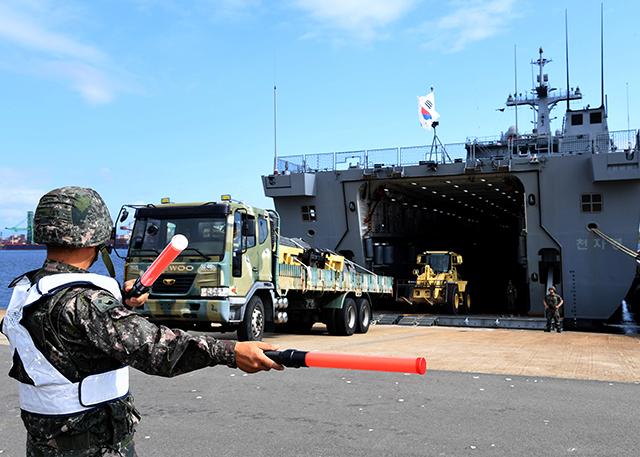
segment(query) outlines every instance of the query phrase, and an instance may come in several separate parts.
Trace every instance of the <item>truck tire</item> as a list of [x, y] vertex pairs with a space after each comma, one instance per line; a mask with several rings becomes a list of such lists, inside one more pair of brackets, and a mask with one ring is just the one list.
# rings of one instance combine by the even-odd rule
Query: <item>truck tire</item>
[[326, 308], [322, 310], [322, 320], [325, 324], [327, 328], [327, 332], [332, 335], [336, 335], [335, 324], [335, 309], [331, 308]]
[[341, 309], [336, 309], [334, 314], [335, 334], [341, 336], [351, 336], [355, 331], [357, 326], [358, 316], [356, 304], [355, 300], [353, 298], [347, 297], [344, 301], [343, 305]]
[[471, 296], [468, 291], [463, 292], [462, 308], [462, 312], [465, 314], [469, 314], [471, 310]]
[[265, 325], [265, 314], [263, 302], [259, 296], [254, 295], [250, 300], [245, 310], [244, 318], [237, 331], [237, 336], [239, 341], [260, 341], [263, 337]]
[[460, 311], [460, 295], [458, 292], [458, 288], [457, 284], [453, 283], [446, 284], [446, 295], [447, 305], [448, 311], [455, 315], [457, 315]]
[[357, 316], [357, 323], [355, 332], [365, 334], [368, 330], [371, 322], [372, 312], [371, 304], [367, 298], [363, 297], [356, 300]]

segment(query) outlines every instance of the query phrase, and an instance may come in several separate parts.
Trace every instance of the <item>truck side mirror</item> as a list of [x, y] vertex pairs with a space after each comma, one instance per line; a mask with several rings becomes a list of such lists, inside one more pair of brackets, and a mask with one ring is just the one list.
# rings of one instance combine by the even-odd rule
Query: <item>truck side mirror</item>
[[418, 276], [420, 275], [420, 270], [418, 269], [414, 269], [413, 271], [413, 275]]

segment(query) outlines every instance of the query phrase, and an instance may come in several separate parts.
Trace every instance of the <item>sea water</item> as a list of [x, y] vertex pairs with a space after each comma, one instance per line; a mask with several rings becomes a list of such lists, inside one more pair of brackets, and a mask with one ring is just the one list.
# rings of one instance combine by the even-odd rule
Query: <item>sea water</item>
[[[8, 288], [9, 283], [16, 277], [24, 273], [41, 267], [46, 257], [46, 250], [0, 250], [0, 308], [6, 308], [9, 302], [11, 296], [12, 290]], [[116, 272], [116, 279], [120, 282], [122, 282], [124, 271], [124, 259], [119, 258], [116, 253], [112, 253], [111, 256]], [[108, 275], [100, 256], [98, 256], [98, 261], [91, 267], [90, 271], [99, 274]], [[120, 255], [124, 256], [127, 251], [119, 251]]]

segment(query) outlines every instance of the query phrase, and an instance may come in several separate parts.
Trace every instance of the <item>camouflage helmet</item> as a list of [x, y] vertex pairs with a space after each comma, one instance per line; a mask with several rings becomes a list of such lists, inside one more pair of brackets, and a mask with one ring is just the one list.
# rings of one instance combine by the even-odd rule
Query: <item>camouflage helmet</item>
[[72, 247], [88, 247], [104, 245], [110, 238], [113, 224], [106, 204], [97, 192], [91, 188], [73, 187], [64, 187], [50, 191], [41, 198], [36, 209], [34, 219], [34, 241], [41, 244]]

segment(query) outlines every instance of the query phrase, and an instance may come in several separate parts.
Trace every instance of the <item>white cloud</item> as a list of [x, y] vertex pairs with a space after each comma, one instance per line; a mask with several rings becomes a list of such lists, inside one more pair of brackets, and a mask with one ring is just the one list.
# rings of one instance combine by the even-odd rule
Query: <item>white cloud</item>
[[9, 8], [5, 5], [0, 5], [0, 37], [25, 47], [31, 48], [46, 53], [85, 60], [94, 61], [98, 61], [103, 59], [102, 53], [94, 47], [84, 44], [64, 35], [57, 33], [48, 31], [40, 25], [35, 23], [30, 19], [19, 14]]
[[51, 76], [68, 82], [75, 91], [79, 92], [86, 101], [95, 104], [101, 104], [111, 102], [114, 96], [116, 89], [115, 85], [102, 71], [82, 62], [74, 61], [48, 61], [39, 66], [43, 71]]
[[[364, 41], [370, 41], [378, 37], [381, 29], [398, 20], [414, 7], [416, 0], [398, 0], [394, 1], [384, 0], [293, 0], [293, 4], [307, 13], [322, 27], [345, 31]], [[317, 36], [316, 32], [309, 32], [307, 36]]]
[[[18, 71], [34, 72], [40, 76], [62, 80], [81, 95], [88, 102], [97, 104], [110, 102], [120, 87], [112, 78], [108, 56], [95, 46], [76, 39], [68, 34], [52, 30], [47, 21], [47, 17], [54, 17], [54, 13], [48, 14], [52, 10], [46, 1], [33, 1], [25, 3], [6, 1], [0, 4], [0, 41], [8, 42], [22, 51], [22, 58], [31, 64], [15, 65]], [[3, 68], [9, 68], [13, 66], [5, 61]]]
[[496, 35], [502, 32], [512, 20], [518, 16], [514, 9], [516, 0], [492, 0], [488, 1], [478, 0], [464, 0], [453, 3], [457, 6], [453, 12], [436, 20], [423, 24], [421, 31], [428, 31], [429, 35], [437, 37], [427, 42], [425, 46], [445, 52], [456, 52], [460, 51], [470, 44]]

